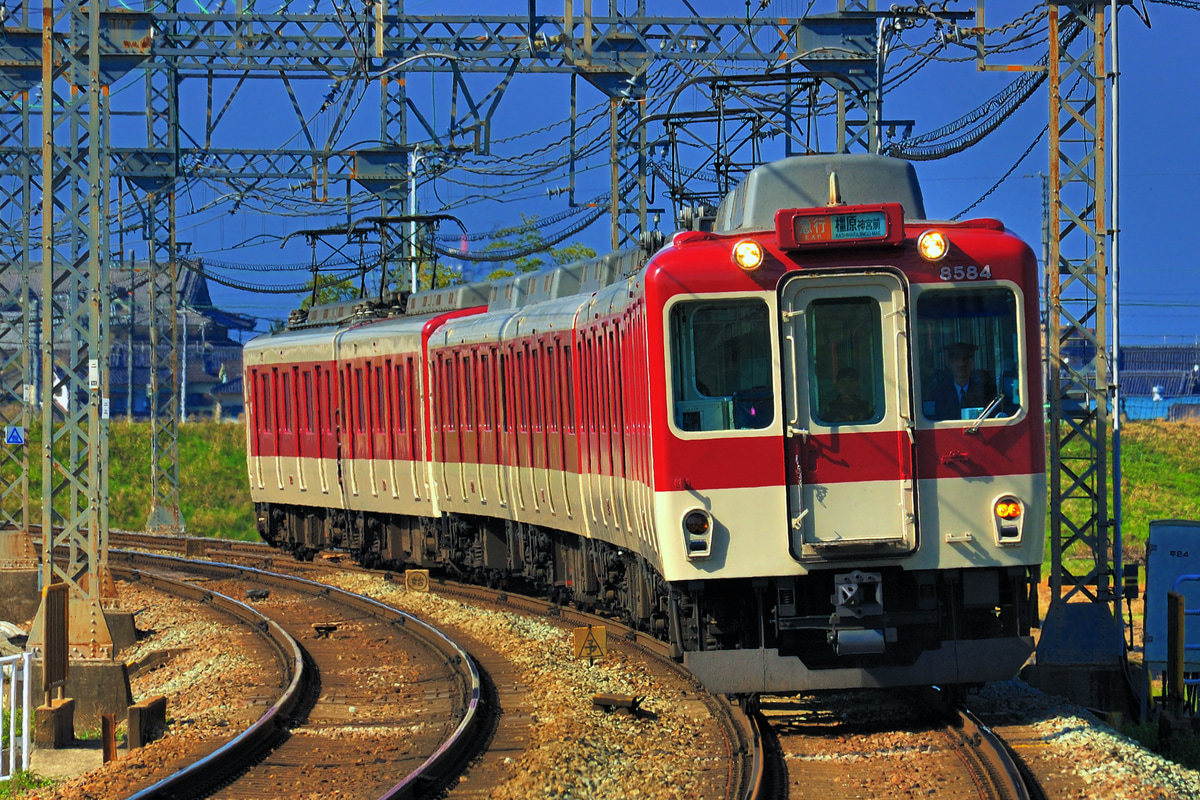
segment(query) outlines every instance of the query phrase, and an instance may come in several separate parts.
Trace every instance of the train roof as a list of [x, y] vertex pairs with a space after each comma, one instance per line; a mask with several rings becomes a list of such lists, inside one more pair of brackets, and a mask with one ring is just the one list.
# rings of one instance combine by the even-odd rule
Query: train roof
[[830, 197], [830, 173], [836, 173], [842, 202], [852, 204], [900, 203], [907, 219], [925, 219], [923, 196], [912, 164], [902, 160], [878, 155], [858, 154], [794, 156], [752, 169], [740, 184], [726, 196], [718, 208], [714, 233], [771, 229], [775, 227], [775, 215], [778, 210], [788, 208], [814, 208], [828, 205]]
[[243, 349], [243, 362], [247, 365], [312, 360], [325, 360], [333, 357], [333, 339], [328, 328], [324, 329], [287, 330], [259, 335], [247, 342]]

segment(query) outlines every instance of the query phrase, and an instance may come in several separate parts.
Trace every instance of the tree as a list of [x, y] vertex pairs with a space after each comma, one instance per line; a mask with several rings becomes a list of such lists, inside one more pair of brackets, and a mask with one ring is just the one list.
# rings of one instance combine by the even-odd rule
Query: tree
[[[461, 270], [438, 263], [436, 277], [436, 288], [443, 288], [468, 283]], [[418, 271], [418, 289], [422, 292], [431, 288], [431, 282], [434, 276], [434, 263], [429, 261], [422, 261]], [[402, 287], [398, 286], [396, 288], [408, 287], [410, 279], [406, 278]]]
[[[552, 265], [566, 264], [596, 256], [596, 252], [593, 248], [578, 242], [556, 248], [547, 246], [541, 232], [535, 227], [522, 233], [515, 241], [510, 239], [498, 239], [484, 247], [484, 252], [519, 250], [530, 254], [517, 257], [494, 270], [487, 276], [485, 280], [495, 280], [516, 274], [533, 272], [548, 266], [547, 257]], [[536, 222], [539, 216], [522, 214], [522, 227]]]
[[313, 291], [314, 279], [310, 279], [305, 285], [306, 294], [300, 305], [300, 310], [306, 310], [314, 305], [321, 305], [348, 300], [357, 299], [360, 295], [360, 288], [361, 284], [350, 278], [339, 280], [331, 276], [317, 275], [316, 279], [316, 289], [315, 296]]

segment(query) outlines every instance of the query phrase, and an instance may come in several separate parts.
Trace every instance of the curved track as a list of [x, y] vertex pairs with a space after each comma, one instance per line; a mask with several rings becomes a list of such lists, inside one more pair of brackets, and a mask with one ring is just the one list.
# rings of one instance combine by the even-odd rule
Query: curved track
[[[223, 747], [134, 796], [138, 798], [217, 796], [235, 798], [257, 798], [336, 790], [358, 797], [404, 797], [442, 784], [458, 772], [476, 739], [480, 720], [481, 677], [465, 651], [441, 633], [413, 617], [366, 598], [298, 578], [238, 566], [113, 551], [109, 563], [133, 579], [153, 581], [158, 588], [179, 588], [170, 574], [207, 578], [203, 587], [184, 587], [181, 591], [203, 601], [233, 608], [261, 629], [269, 629], [293, 651], [291, 678], [286, 692], [257, 723]], [[266, 587], [270, 594], [252, 609], [228, 596]], [[370, 702], [386, 692], [386, 703]]]
[[[689, 684], [696, 711], [711, 717], [719, 729], [722, 746], [720, 774], [713, 771], [709, 782], [726, 800], [751, 800], [761, 795], [764, 770], [758, 720], [727, 698], [710, 695], [695, 683], [685, 669], [670, 658], [665, 643], [608, 619], [552, 604], [543, 599], [531, 598], [496, 590], [438, 580], [431, 587], [437, 594], [452, 597], [474, 605], [483, 604], [533, 617], [547, 619], [566, 627], [602, 624], [609, 628], [608, 646], [631, 653], [650, 664], [653, 669]], [[217, 557], [310, 574], [333, 568], [343, 571], [360, 572], [364, 571], [335, 557], [310, 563], [298, 562], [286, 557], [276, 559], [277, 551], [259, 543], [120, 532], [111, 533], [111, 544], [188, 554], [193, 557]], [[483, 665], [485, 689], [497, 692], [496, 709], [521, 707], [521, 694], [526, 690], [519, 677], [510, 675], [511, 665], [489, 652], [488, 646], [459, 637]], [[486, 738], [490, 738], [489, 751], [503, 752], [524, 739], [519, 714], [499, 714]], [[494, 760], [481, 757], [462, 780], [462, 796], [472, 796], [471, 789], [485, 785], [489, 778], [487, 766]], [[453, 788], [447, 796], [455, 797]]]

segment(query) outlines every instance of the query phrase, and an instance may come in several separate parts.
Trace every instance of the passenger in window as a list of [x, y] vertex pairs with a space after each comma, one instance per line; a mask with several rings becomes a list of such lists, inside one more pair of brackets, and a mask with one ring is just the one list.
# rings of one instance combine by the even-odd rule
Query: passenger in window
[[[967, 342], [955, 342], [945, 348], [946, 361], [950, 374], [942, 373], [936, 376], [932, 385], [924, 395], [924, 409], [926, 417], [936, 420], [952, 420], [969, 419], [978, 415], [995, 398], [995, 388], [987, 374], [975, 369], [974, 357], [977, 347]], [[973, 415], [964, 417], [963, 409], [975, 410]]]
[[824, 421], [837, 423], [869, 421], [874, 415], [874, 404], [860, 397], [859, 392], [859, 372], [853, 368], [844, 368], [838, 371], [835, 383], [835, 394], [827, 400], [821, 411], [821, 416]]

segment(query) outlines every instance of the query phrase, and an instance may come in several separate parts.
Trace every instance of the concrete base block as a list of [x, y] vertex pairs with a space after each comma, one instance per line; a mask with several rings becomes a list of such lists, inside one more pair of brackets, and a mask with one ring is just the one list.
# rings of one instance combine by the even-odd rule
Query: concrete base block
[[163, 696], [156, 696], [142, 701], [128, 708], [126, 746], [130, 750], [141, 747], [157, 738], [167, 726], [167, 699]]
[[1032, 664], [1021, 670], [1021, 678], [1039, 690], [1064, 697], [1078, 705], [1107, 712], [1129, 713], [1131, 709], [1136, 709], [1123, 669], [1120, 665], [1044, 665]]
[[[85, 730], [100, 731], [102, 714], [114, 714], [119, 718], [126, 717], [128, 708], [133, 701], [125, 663], [118, 661], [93, 661], [71, 660], [65, 694], [75, 702], [75, 715], [76, 725]], [[35, 661], [33, 665], [33, 686], [40, 687], [42, 679], [42, 661]]]
[[104, 609], [103, 613], [114, 647], [114, 655], [118, 655], [122, 651], [136, 644], [136, 631], [133, 614], [134, 613], [117, 609]]
[[38, 569], [25, 569], [0, 570], [0, 620], [8, 621], [18, 625], [24, 625], [34, 618], [38, 610], [41, 600], [38, 584]]
[[74, 742], [74, 719], [75, 701], [70, 698], [60, 700], [53, 700], [50, 706], [40, 706], [35, 709], [34, 720], [34, 747], [49, 749], [59, 749], [68, 747]]

